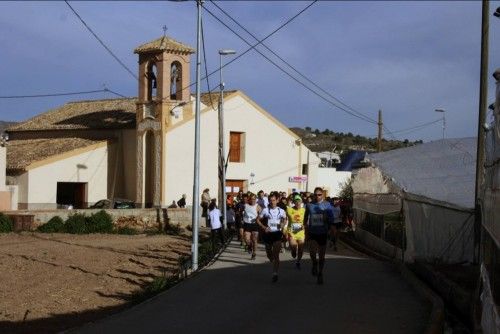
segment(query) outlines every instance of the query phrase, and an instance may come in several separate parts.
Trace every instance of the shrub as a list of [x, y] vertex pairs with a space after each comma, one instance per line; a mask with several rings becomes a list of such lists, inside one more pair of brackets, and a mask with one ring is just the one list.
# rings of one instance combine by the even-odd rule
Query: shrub
[[65, 227], [64, 222], [61, 217], [57, 216], [54, 216], [46, 223], [42, 225], [37, 228], [38, 231], [44, 233], [64, 233], [65, 231]]
[[165, 228], [165, 233], [171, 235], [179, 235], [183, 232], [183, 228], [181, 227], [179, 223], [175, 224], [175, 225], [170, 223], [166, 223]]
[[66, 221], [65, 224], [66, 231], [69, 233], [76, 234], [83, 234], [88, 233], [87, 228], [86, 220], [86, 216], [83, 214], [75, 213], [74, 215], [70, 215]]
[[87, 233], [113, 233], [113, 219], [106, 211], [102, 210], [92, 215], [86, 219], [87, 227]]
[[10, 218], [2, 213], [0, 213], [0, 233], [5, 233], [14, 231], [13, 230], [13, 224]]
[[121, 228], [117, 228], [115, 231], [116, 234], [129, 235], [136, 235], [140, 233], [136, 230], [132, 228], [128, 227], [119, 227]]

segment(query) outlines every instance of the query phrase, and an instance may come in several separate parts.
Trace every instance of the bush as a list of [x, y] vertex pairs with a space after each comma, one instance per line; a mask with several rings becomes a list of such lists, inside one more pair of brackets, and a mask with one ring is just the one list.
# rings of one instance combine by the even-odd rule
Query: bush
[[75, 213], [74, 215], [70, 215], [66, 221], [65, 224], [66, 232], [74, 234], [83, 234], [88, 233], [86, 221], [86, 216], [83, 214]]
[[42, 225], [37, 228], [38, 231], [44, 233], [62, 233], [66, 232], [64, 222], [61, 217], [57, 216], [54, 216], [46, 223]]
[[87, 233], [113, 233], [113, 219], [106, 211], [102, 210], [92, 215], [86, 219], [87, 227], [86, 225]]
[[0, 213], [0, 233], [5, 233], [12, 232], [13, 230], [13, 224], [10, 218], [2, 213]]
[[116, 235], [117, 234], [128, 235], [136, 235], [140, 233], [136, 230], [132, 228], [128, 227], [121, 227], [115, 230]]

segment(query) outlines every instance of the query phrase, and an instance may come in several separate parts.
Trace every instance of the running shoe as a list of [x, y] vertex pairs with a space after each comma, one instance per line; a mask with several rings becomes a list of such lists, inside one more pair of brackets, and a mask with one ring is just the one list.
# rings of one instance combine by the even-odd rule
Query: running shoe
[[255, 260], [256, 258], [256, 254], [252, 254], [251, 259], [251, 260]]
[[313, 266], [311, 272], [311, 273], [313, 276], [317, 276], [318, 275], [318, 271], [317, 266]]
[[301, 266], [300, 262], [297, 261], [295, 264], [295, 266], [297, 270], [301, 270]]
[[272, 279], [272, 283], [276, 283], [278, 280], [278, 275], [277, 274], [273, 274]]
[[323, 283], [323, 275], [321, 274], [320, 273], [317, 277], [317, 283], [318, 285], [322, 285]]

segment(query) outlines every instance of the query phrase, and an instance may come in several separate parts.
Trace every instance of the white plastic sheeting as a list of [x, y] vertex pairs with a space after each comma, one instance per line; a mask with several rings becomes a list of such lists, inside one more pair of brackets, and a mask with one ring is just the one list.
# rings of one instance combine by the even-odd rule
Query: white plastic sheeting
[[482, 196], [482, 223], [484, 227], [492, 237], [498, 247], [500, 247], [500, 160], [500, 83], [497, 83], [496, 95], [497, 95], [494, 114], [494, 120], [491, 125], [491, 130], [487, 132], [485, 143], [486, 150], [485, 155], [485, 179]]
[[460, 138], [458, 139], [445, 139], [380, 153], [368, 155], [368, 160], [372, 162], [380, 169], [383, 174], [391, 179], [393, 183], [405, 192], [425, 197], [431, 202], [434, 200], [453, 204], [467, 209], [474, 208], [476, 151], [477, 138]]
[[405, 254], [405, 260], [410, 262], [416, 259], [426, 261], [438, 261], [444, 263], [452, 263], [473, 262], [473, 239], [476, 147], [477, 143], [476, 138], [461, 138], [459, 139], [446, 139], [381, 153], [371, 154], [366, 158], [375, 166], [360, 170], [353, 182], [354, 202], [353, 206], [360, 210], [377, 214], [384, 214], [404, 210], [407, 247]]
[[481, 298], [482, 306], [481, 326], [484, 334], [500, 334], [500, 316], [497, 309], [492, 293], [488, 273], [484, 265], [481, 265], [481, 276], [483, 287], [480, 298]]
[[472, 211], [462, 211], [424, 203], [408, 200], [404, 200], [403, 209], [405, 216], [406, 227], [407, 247], [405, 254], [406, 261], [421, 260], [430, 262], [437, 261], [444, 263], [450, 263], [473, 262], [473, 230], [474, 216]]

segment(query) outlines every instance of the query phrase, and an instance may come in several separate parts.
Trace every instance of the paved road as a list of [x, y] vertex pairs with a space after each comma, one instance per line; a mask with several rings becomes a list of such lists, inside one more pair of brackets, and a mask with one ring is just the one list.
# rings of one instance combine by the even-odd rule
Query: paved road
[[77, 333], [248, 333], [256, 334], [279, 333], [421, 333], [425, 330], [430, 308], [391, 265], [372, 259], [341, 245], [338, 252], [329, 252], [324, 274], [325, 284], [321, 286], [316, 284], [315, 278], [310, 273], [310, 260], [306, 257], [301, 271], [296, 270], [289, 254], [282, 254], [283, 260], [278, 283], [271, 283], [271, 265], [268, 263], [261, 245], [256, 260], [251, 261], [248, 254], [242, 251], [236, 243], [232, 242], [216, 263], [195, 276], [153, 299], [126, 311], [78, 329]]

